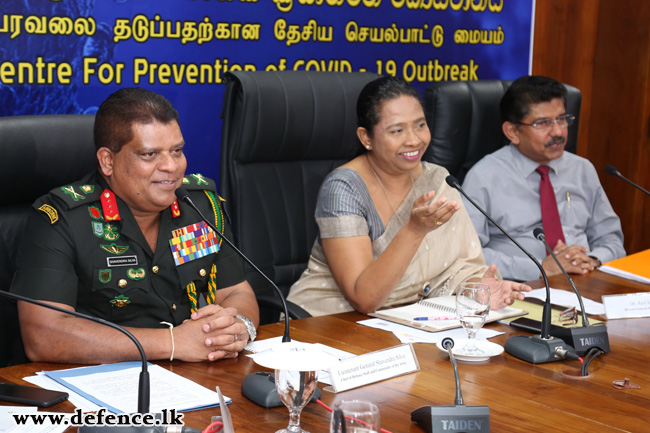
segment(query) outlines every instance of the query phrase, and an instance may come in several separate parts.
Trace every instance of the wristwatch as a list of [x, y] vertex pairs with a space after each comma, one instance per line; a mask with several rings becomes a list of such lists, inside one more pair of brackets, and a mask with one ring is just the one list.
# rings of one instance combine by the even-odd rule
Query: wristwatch
[[249, 335], [249, 339], [251, 342], [255, 340], [257, 333], [254, 325], [252, 321], [249, 319], [241, 315], [237, 315], [236, 317], [244, 322], [245, 326], [246, 324], [247, 331]]

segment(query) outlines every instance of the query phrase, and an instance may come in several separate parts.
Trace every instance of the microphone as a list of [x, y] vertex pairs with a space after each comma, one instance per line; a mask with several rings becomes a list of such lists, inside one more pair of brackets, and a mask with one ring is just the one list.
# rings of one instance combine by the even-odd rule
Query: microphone
[[441, 346], [447, 350], [453, 367], [456, 387], [456, 393], [454, 405], [438, 406], [423, 406], [411, 412], [411, 420], [419, 425], [429, 433], [461, 433], [471, 431], [471, 432], [486, 433], [490, 433], [490, 418], [488, 406], [465, 406], [463, 402], [458, 369], [455, 357], [452, 352], [454, 342], [452, 338], [446, 337], [441, 341]]
[[[178, 188], [175, 192], [177, 199], [184, 202], [194, 209], [201, 218], [204, 221], [242, 258], [260, 275], [270, 284], [279, 296], [283, 306], [285, 317], [285, 328], [284, 335], [282, 339], [283, 343], [291, 342], [289, 331], [289, 318], [288, 307], [283, 295], [279, 288], [245, 255], [209, 221], [192, 201], [187, 191], [183, 188]], [[272, 407], [274, 396], [278, 396], [274, 381], [270, 381], [264, 374], [255, 373], [251, 373], [242, 380], [241, 390], [242, 394], [259, 405], [265, 407]]]
[[627, 182], [647, 195], [650, 195], [650, 192], [646, 190], [637, 184], [624, 177], [614, 166], [610, 165], [606, 165], [605, 170], [608, 174], [619, 178]]
[[535, 238], [543, 242], [548, 253], [554, 260], [570, 284], [578, 299], [582, 315], [582, 327], [576, 328], [568, 328], [556, 327], [550, 331], [552, 335], [562, 339], [568, 344], [574, 347], [577, 355], [584, 355], [591, 347], [596, 347], [606, 353], [610, 351], [607, 329], [605, 324], [594, 325], [590, 325], [584, 306], [582, 297], [575, 285], [573, 281], [567, 273], [546, 241], [543, 229], [538, 227], [534, 229], [533, 233]]
[[509, 337], [506, 341], [504, 347], [507, 352], [516, 357], [534, 364], [550, 362], [559, 360], [564, 358], [559, 353], [570, 350], [566, 346], [564, 341], [550, 335], [551, 314], [550, 289], [547, 276], [540, 262], [530, 253], [525, 249], [475, 202], [466, 193], [453, 175], [449, 175], [446, 179], [447, 184], [456, 189], [477, 209], [522, 251], [537, 265], [543, 278], [546, 290], [546, 299], [543, 306], [541, 326], [541, 334], [532, 336], [516, 335]]
[[243, 259], [261, 276], [272, 286], [279, 296], [283, 306], [285, 317], [285, 330], [282, 342], [289, 342], [291, 341], [289, 333], [289, 316], [287, 304], [282, 293], [272, 280], [265, 275], [258, 267], [254, 265], [250, 259], [245, 255], [227, 238], [207, 219], [193, 202], [189, 196], [189, 193], [183, 188], [178, 188], [175, 192], [177, 199], [184, 202], [190, 206], [212, 230], [216, 233]]
[[[142, 362], [142, 368], [140, 373], [138, 391], [138, 412], [144, 414], [149, 413], [150, 403], [150, 378], [148, 373], [146, 356], [140, 343], [133, 334], [124, 328], [114, 323], [104, 319], [88, 315], [75, 311], [69, 310], [20, 295], [2, 290], [0, 290], [0, 295], [13, 299], [19, 300], [63, 313], [72, 316], [98, 323], [113, 328], [126, 335], [136, 346], [140, 354]], [[136, 433], [159, 432], [153, 427], [136, 426], [124, 427], [112, 427], [108, 426], [100, 427], [80, 426], [79, 432], [113, 432], [117, 431], [125, 433], [130, 432]]]

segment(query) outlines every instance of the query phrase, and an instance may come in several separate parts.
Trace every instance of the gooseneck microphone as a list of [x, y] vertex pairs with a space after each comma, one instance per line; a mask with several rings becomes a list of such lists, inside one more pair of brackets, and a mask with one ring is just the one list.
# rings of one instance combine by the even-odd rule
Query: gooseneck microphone
[[[145, 353], [140, 343], [133, 334], [124, 328], [114, 323], [104, 319], [65, 309], [20, 295], [0, 290], [0, 296], [4, 296], [9, 298], [26, 302], [63, 313], [68, 315], [87, 320], [107, 326], [117, 330], [127, 336], [136, 346], [139, 352], [142, 362], [142, 366], [139, 379], [138, 394], [137, 398], [138, 402], [138, 412], [142, 414], [149, 413], [150, 403], [150, 377], [147, 368], [147, 362]], [[79, 432], [90, 433], [111, 433], [115, 432], [124, 433], [159, 433], [165, 430], [159, 427], [153, 426], [79, 426]]]
[[145, 353], [140, 343], [133, 334], [124, 328], [114, 323], [101, 318], [88, 315], [75, 311], [69, 310], [53, 305], [10, 292], [0, 290], [0, 295], [13, 299], [23, 301], [72, 316], [87, 320], [107, 326], [117, 330], [127, 336], [136, 346], [139, 352], [142, 362], [142, 367], [139, 379], [138, 396], [138, 412], [144, 414], [149, 413], [150, 403], [150, 380], [147, 368], [147, 362]]
[[582, 319], [582, 327], [564, 328], [559, 327], [551, 330], [552, 335], [562, 339], [568, 344], [575, 348], [577, 355], [583, 355], [592, 348], [595, 347], [606, 353], [610, 351], [607, 329], [605, 324], [590, 325], [584, 306], [583, 299], [573, 281], [567, 273], [546, 241], [543, 229], [538, 227], [534, 229], [533, 233], [535, 238], [543, 242], [548, 253], [552, 257], [571, 286], [578, 299], [580, 307]]
[[455, 401], [453, 406], [423, 406], [411, 412], [411, 420], [419, 425], [429, 433], [462, 433], [470, 431], [481, 433], [490, 433], [490, 415], [488, 406], [464, 406], [460, 383], [460, 379], [456, 360], [452, 350], [454, 343], [452, 338], [446, 337], [441, 341], [441, 346], [447, 350], [451, 361], [454, 373], [456, 389]]
[[569, 283], [576, 295], [578, 299], [580, 306], [581, 313], [583, 326], [589, 326], [589, 321], [587, 315], [585, 311], [583, 300], [580, 294], [573, 281], [569, 276], [546, 241], [545, 239], [545, 235], [542, 228], [536, 227], [533, 232], [534, 237], [539, 240], [543, 243], [548, 253], [554, 260]]
[[[285, 343], [291, 342], [289, 330], [289, 314], [287, 304], [281, 291], [273, 281], [269, 278], [245, 255], [209, 221], [192, 201], [187, 191], [183, 188], [178, 188], [175, 192], [177, 199], [184, 202], [190, 206], [209, 226], [217, 234], [242, 258], [260, 275], [269, 283], [277, 293], [282, 303], [284, 310], [285, 330], [282, 342]], [[251, 373], [242, 381], [241, 388], [242, 394], [254, 402], [264, 407], [273, 407], [274, 397], [277, 397], [277, 392], [275, 386], [275, 381], [271, 380], [269, 376], [263, 373]]]
[[269, 278], [245, 255], [226, 237], [217, 229], [215, 225], [210, 222], [202, 213], [189, 197], [189, 193], [183, 188], [178, 188], [175, 192], [177, 199], [186, 203], [200, 216], [202, 220], [206, 222], [212, 230], [216, 233], [242, 258], [261, 276], [270, 284], [279, 296], [283, 306], [285, 317], [285, 330], [282, 342], [291, 342], [289, 331], [289, 316], [287, 304], [282, 293], [273, 281]]
[[472, 199], [468, 195], [463, 189], [453, 175], [449, 175], [446, 179], [447, 184], [456, 189], [497, 228], [534, 262], [540, 271], [543, 278], [546, 290], [546, 299], [543, 306], [541, 326], [541, 335], [528, 336], [520, 335], [515, 335], [508, 338], [504, 346], [505, 350], [512, 355], [516, 357], [535, 364], [556, 361], [562, 359], [560, 352], [570, 350], [565, 345], [563, 340], [555, 338], [550, 335], [551, 315], [550, 289], [547, 276], [540, 262], [530, 253], [524, 248], [492, 218]]
[[646, 194], [646, 195], [650, 195], [650, 192], [646, 190], [637, 184], [628, 179], [621, 174], [614, 166], [610, 165], [606, 165], [605, 170], [608, 174], [619, 178], [625, 181]]

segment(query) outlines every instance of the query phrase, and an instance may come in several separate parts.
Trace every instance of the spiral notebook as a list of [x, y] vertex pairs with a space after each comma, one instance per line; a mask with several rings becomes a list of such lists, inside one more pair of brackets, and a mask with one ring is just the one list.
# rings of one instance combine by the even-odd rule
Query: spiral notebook
[[[456, 316], [455, 295], [446, 296], [424, 299], [416, 303], [400, 307], [382, 310], [377, 311], [369, 314], [371, 316], [406, 325], [415, 328], [433, 332], [456, 328], [461, 326], [460, 322]], [[491, 310], [486, 321], [486, 323], [527, 314], [525, 310], [512, 307], [506, 307], [498, 310]], [[417, 317], [426, 317], [432, 320], [422, 321], [413, 320]]]

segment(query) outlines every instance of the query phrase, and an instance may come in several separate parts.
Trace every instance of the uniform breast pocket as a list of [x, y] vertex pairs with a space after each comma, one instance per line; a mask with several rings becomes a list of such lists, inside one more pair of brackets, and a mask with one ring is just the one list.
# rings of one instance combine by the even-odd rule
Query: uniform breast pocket
[[131, 321], [137, 318], [138, 312], [150, 305], [150, 285], [144, 268], [128, 267], [120, 267], [102, 268], [96, 267], [94, 271], [91, 300], [93, 306], [103, 312], [108, 320], [123, 323]]
[[176, 267], [180, 282], [182, 287], [186, 287], [189, 283], [194, 282], [199, 291], [206, 287], [212, 270], [212, 265], [213, 261], [206, 258], [201, 259], [197, 259]]

